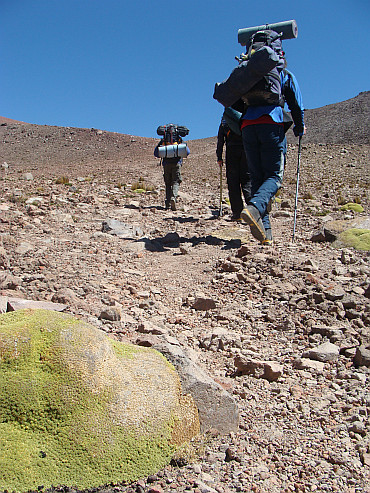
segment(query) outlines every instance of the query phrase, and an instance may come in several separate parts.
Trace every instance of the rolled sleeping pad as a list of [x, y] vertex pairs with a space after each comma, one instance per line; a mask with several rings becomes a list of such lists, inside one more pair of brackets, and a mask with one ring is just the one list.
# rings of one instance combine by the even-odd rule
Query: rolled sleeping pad
[[227, 79], [220, 83], [216, 83], [214, 91], [213, 98], [220, 102], [223, 106], [227, 107], [231, 106], [245, 94], [263, 77], [274, 68], [278, 66], [282, 61], [276, 52], [269, 47], [265, 46], [253, 54], [250, 59], [241, 63], [235, 68]]
[[241, 130], [240, 126], [242, 115], [242, 113], [230, 107], [225, 108], [222, 118], [223, 117], [229, 127], [235, 134], [240, 135], [241, 135]]
[[247, 44], [249, 40], [256, 32], [264, 30], [272, 30], [278, 33], [283, 33], [281, 39], [288, 39], [297, 38], [298, 34], [298, 29], [297, 24], [295, 20], [290, 20], [288, 21], [280, 22], [272, 24], [267, 24], [238, 30], [238, 42], [243, 46]]
[[184, 142], [183, 144], [173, 144], [165, 146], [162, 146], [158, 147], [158, 154], [160, 158], [184, 157], [187, 157], [187, 146]]

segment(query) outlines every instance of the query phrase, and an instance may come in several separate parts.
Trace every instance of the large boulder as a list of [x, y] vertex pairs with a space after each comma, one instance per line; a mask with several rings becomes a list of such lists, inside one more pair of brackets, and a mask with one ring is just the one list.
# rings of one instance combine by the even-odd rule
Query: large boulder
[[101, 331], [68, 315], [52, 311], [26, 309], [0, 315], [0, 490], [21, 491], [60, 485], [80, 488], [89, 488], [110, 483], [134, 480], [157, 471], [170, 461], [177, 447], [199, 433], [198, 411], [190, 395], [182, 395], [179, 377], [174, 368], [160, 353], [152, 349], [117, 342]]

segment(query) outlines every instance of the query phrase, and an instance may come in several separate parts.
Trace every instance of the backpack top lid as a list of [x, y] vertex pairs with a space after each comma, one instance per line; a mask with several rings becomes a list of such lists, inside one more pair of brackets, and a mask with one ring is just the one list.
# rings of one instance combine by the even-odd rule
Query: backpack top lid
[[165, 136], [166, 134], [170, 135], [172, 133], [174, 136], [177, 135], [184, 137], [189, 134], [189, 130], [187, 127], [178, 125], [177, 124], [169, 123], [170, 124], [159, 126], [157, 129], [157, 134]]
[[262, 30], [256, 32], [250, 39], [246, 46], [246, 50], [249, 56], [250, 56], [256, 51], [265, 46], [268, 46], [274, 50], [278, 54], [282, 56], [284, 55], [282, 48], [282, 43], [281, 39], [282, 33], [278, 33], [274, 31], [270, 30]]

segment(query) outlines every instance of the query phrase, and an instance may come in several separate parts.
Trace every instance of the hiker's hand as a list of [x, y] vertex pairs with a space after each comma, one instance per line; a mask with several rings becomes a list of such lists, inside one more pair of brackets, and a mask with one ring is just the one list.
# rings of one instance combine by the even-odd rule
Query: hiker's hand
[[298, 136], [302, 137], [306, 132], [306, 128], [304, 125], [303, 129], [300, 127], [295, 126], [293, 129], [294, 134], [297, 138]]
[[217, 162], [220, 167], [224, 166], [223, 165], [223, 160], [220, 160], [218, 161]]

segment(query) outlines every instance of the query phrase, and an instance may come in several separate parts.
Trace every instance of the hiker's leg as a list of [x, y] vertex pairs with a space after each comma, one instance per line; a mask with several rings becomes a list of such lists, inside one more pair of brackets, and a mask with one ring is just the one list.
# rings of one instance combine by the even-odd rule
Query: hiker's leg
[[269, 124], [262, 124], [258, 125], [254, 125], [258, 141], [260, 144], [260, 171], [262, 179], [258, 188], [253, 194], [251, 202], [260, 212], [265, 229], [271, 229], [267, 207], [270, 200], [276, 193], [281, 186], [283, 177], [286, 149], [286, 142], [284, 130], [281, 125]]
[[251, 183], [251, 192], [252, 200], [255, 194], [258, 190], [262, 184], [264, 178], [261, 165], [261, 155], [260, 144], [256, 130], [257, 125], [251, 125], [243, 128], [242, 131], [243, 143], [246, 156], [247, 160]]
[[181, 163], [178, 163], [172, 166], [172, 196], [175, 200], [176, 201], [177, 199], [179, 188], [182, 181], [181, 170]]
[[168, 207], [169, 209], [172, 192], [172, 173], [171, 166], [170, 164], [166, 164], [163, 166], [164, 172], [165, 192], [165, 205], [167, 209]]
[[239, 164], [240, 158], [240, 154], [239, 150], [237, 146], [227, 146], [226, 151], [226, 175], [229, 195], [230, 203], [234, 219], [235, 218], [239, 218], [240, 214], [243, 209], [243, 203], [241, 195], [240, 175]]
[[251, 191], [251, 180], [249, 171], [245, 152], [244, 147], [240, 147], [239, 152], [239, 179], [242, 192], [246, 204], [248, 204], [252, 196]]

